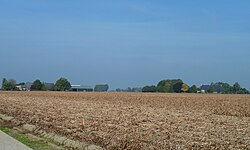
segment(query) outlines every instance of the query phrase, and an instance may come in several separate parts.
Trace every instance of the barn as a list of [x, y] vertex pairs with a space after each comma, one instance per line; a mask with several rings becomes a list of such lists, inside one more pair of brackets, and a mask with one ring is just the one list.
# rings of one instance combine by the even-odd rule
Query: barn
[[71, 90], [75, 92], [93, 92], [93, 88], [89, 86], [73, 85], [71, 85]]

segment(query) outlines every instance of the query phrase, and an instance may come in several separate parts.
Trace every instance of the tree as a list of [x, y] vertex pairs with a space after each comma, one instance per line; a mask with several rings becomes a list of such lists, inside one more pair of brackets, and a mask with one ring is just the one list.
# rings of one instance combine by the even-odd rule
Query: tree
[[189, 89], [189, 93], [197, 93], [198, 89], [197, 89], [196, 85], [192, 85]]
[[173, 88], [174, 92], [179, 93], [181, 93], [182, 89], [183, 82], [179, 82], [175, 84], [174, 83]]
[[234, 93], [237, 94], [240, 92], [241, 88], [240, 84], [237, 82], [233, 85], [233, 87]]
[[42, 88], [41, 89], [42, 91], [46, 91], [46, 88], [45, 83], [42, 83]]
[[132, 88], [132, 92], [142, 92], [142, 88], [138, 87], [134, 87], [136, 88]]
[[43, 83], [42, 84], [40, 80], [35, 80], [31, 86], [30, 89], [32, 91], [40, 91], [45, 90], [45, 85]]
[[245, 88], [241, 88], [240, 91], [239, 90], [237, 94], [249, 94], [249, 91]]
[[103, 84], [105, 85], [96, 85], [94, 89], [95, 92], [107, 92], [109, 88], [108, 84]]
[[188, 91], [189, 90], [189, 86], [186, 84], [182, 84], [181, 92], [182, 90], [184, 93]]
[[116, 92], [121, 92], [122, 91], [119, 87], [118, 89], [117, 87]]
[[10, 81], [5, 81], [3, 85], [3, 90], [8, 91], [15, 91], [16, 89], [16, 82], [13, 80], [8, 80]]
[[62, 78], [62, 77], [56, 81], [54, 88], [55, 91], [69, 91], [71, 89], [71, 85], [69, 81], [65, 78]]
[[225, 93], [225, 88], [228, 88], [226, 86], [228, 85], [222, 82], [218, 82], [216, 83], [211, 83], [210, 86], [210, 90], [207, 92], [212, 93], [214, 92], [219, 93]]
[[11, 91], [17, 90], [16, 85], [16, 81], [12, 79], [8, 80], [8, 81], [4, 78], [2, 82], [2, 90]]
[[217, 82], [219, 83], [215, 83], [220, 86], [220, 88], [219, 92], [217, 88], [217, 92], [225, 94], [229, 94], [233, 93], [233, 87], [229, 85], [231, 84], [221, 82]]
[[157, 90], [158, 92], [169, 93], [173, 93], [174, 91], [173, 86], [177, 83], [182, 82], [182, 83], [184, 82], [180, 79], [175, 79], [171, 80], [161, 80], [157, 85]]
[[132, 92], [132, 90], [129, 86], [127, 89], [127, 92]]
[[210, 85], [208, 91], [208, 93], [214, 93], [215, 92], [214, 87], [215, 86]]
[[52, 91], [57, 91], [55, 89], [55, 85], [53, 85], [47, 90]]
[[4, 89], [4, 86], [6, 82], [8, 82], [6, 78], [3, 78], [2, 83], [2, 88], [0, 89]]
[[157, 92], [157, 87], [153, 85], [151, 86], [146, 86], [142, 88], [142, 92]]

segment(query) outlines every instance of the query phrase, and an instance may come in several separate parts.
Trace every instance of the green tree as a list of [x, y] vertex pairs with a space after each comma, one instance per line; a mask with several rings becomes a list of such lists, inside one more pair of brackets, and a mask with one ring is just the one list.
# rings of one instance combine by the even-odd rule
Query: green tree
[[197, 89], [196, 85], [192, 85], [189, 89], [189, 93], [197, 93], [198, 89]]
[[229, 94], [233, 93], [233, 88], [234, 87], [230, 86], [230, 84], [221, 82], [216, 83], [222, 87], [222, 90], [219, 92], [225, 94]]
[[8, 81], [4, 78], [2, 82], [2, 90], [11, 91], [17, 90], [16, 85], [16, 81], [12, 79], [8, 80]]
[[213, 85], [210, 85], [208, 91], [208, 93], [214, 93], [215, 92], [214, 87]]
[[46, 91], [46, 88], [45, 83], [42, 83], [42, 88], [41, 89], [42, 91]]
[[173, 88], [174, 92], [179, 93], [181, 93], [182, 89], [183, 82], [179, 82], [175, 84], [174, 83]]
[[181, 92], [182, 90], [184, 93], [188, 91], [189, 90], [189, 86], [186, 84], [182, 84]]
[[173, 86], [178, 83], [181, 82], [183, 83], [184, 82], [180, 79], [175, 79], [171, 80], [161, 80], [157, 85], [157, 90], [158, 92], [167, 93], [173, 93], [174, 91]]
[[54, 87], [54, 90], [59, 91], [69, 91], [71, 89], [71, 85], [69, 81], [65, 78], [61, 78], [57, 80]]
[[249, 91], [245, 88], [240, 88], [240, 90], [236, 93], [239, 94], [249, 94]]
[[2, 88], [0, 89], [4, 90], [4, 85], [7, 81], [8, 82], [6, 78], [3, 78], [2, 83]]
[[107, 92], [109, 88], [108, 84], [103, 84], [105, 85], [96, 85], [94, 89], [95, 92]]
[[157, 92], [157, 87], [153, 85], [151, 86], [146, 86], [142, 88], [142, 92]]
[[30, 89], [32, 91], [40, 91], [45, 90], [45, 85], [39, 80], [35, 80], [31, 86]]
[[241, 88], [240, 84], [237, 82], [233, 85], [233, 87], [234, 93], [237, 94], [240, 92]]
[[51, 88], [47, 90], [51, 91], [57, 91], [55, 89], [55, 85], [54, 85], [50, 87]]

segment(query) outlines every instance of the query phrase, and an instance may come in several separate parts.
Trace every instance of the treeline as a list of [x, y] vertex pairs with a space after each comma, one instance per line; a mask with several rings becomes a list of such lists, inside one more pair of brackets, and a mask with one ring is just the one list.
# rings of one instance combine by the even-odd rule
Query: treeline
[[217, 92], [215, 93], [231, 94], [249, 94], [249, 92], [246, 88], [242, 88], [238, 82], [236, 82], [232, 87], [230, 84], [221, 82], [216, 82], [218, 83], [211, 83], [209, 86], [208, 93], [212, 93]]
[[142, 88], [138, 87], [133, 88], [129, 87], [125, 89], [119, 88], [118, 88], [114, 91], [111, 92], [142, 92]]
[[[234, 94], [249, 94], [249, 92], [246, 88], [242, 88], [238, 82], [237, 82], [233, 85], [231, 85], [227, 83], [220, 82], [214, 83], [209, 84], [211, 85], [203, 85], [199, 87], [195, 85], [190, 86], [182, 81], [181, 79], [172, 79], [170, 80], [162, 80], [156, 85], [146, 86], [142, 88], [135, 88], [119, 89], [119, 88], [114, 91], [119, 92], [147, 92], [170, 93], [211, 93]], [[20, 83], [17, 84], [15, 80], [12, 79], [8, 80], [4, 77], [2, 81], [2, 86], [1, 90], [10, 91], [65, 91], [74, 91], [75, 88], [83, 88], [85, 87], [77, 86], [72, 86], [71, 88], [71, 83], [65, 78], [60, 78], [54, 83], [50, 83], [42, 82], [39, 80], [35, 80], [34, 82]], [[101, 92], [107, 92], [109, 88], [108, 84], [104, 84], [102, 85], [96, 85], [94, 89], [90, 90], [90, 91]], [[83, 92], [86, 89], [82, 89]]]
[[162, 80], [156, 85], [146, 86], [142, 88], [142, 92], [150, 92], [169, 93], [213, 93], [232, 94], [249, 94], [249, 92], [246, 88], [242, 88], [239, 83], [236, 82], [233, 86], [227, 83], [220, 82], [214, 83], [209, 84], [211, 85], [203, 85], [200, 87], [198, 87], [195, 85], [190, 86], [182, 81], [181, 79], [174, 79], [172, 80]]
[[[74, 91], [75, 87], [76, 88], [86, 88], [83, 86], [71, 86], [71, 84], [68, 80], [68, 79], [61, 77], [54, 83], [50, 83], [42, 82], [39, 80], [38, 79], [31, 83], [32, 82], [23, 83], [25, 82], [18, 83], [13, 79], [8, 80], [5, 78], [3, 78], [2, 82], [2, 86], [1, 90], [8, 91]], [[87, 91], [103, 92], [107, 92], [109, 88], [109, 85], [107, 84], [98, 84], [100, 85], [95, 85], [94, 90], [91, 86], [91, 89], [80, 89], [79, 91], [84, 91], [89, 90]], [[76, 91], [78, 91], [79, 90], [75, 90]]]
[[[151, 92], [168, 93], [177, 93], [186, 92], [190, 92], [194, 93], [198, 91], [197, 90], [196, 86], [195, 86], [191, 88], [180, 79], [174, 79], [172, 80], [161, 80], [157, 85], [157, 86], [154, 85], [150, 86], [146, 86], [142, 88], [142, 92]], [[194, 88], [194, 92], [193, 90]]]
[[56, 81], [54, 85], [54, 83], [48, 83], [42, 82], [39, 80], [35, 80], [30, 86], [25, 83], [19, 83], [17, 84], [15, 80], [12, 79], [8, 80], [5, 78], [3, 78], [2, 82], [2, 86], [1, 90], [8, 91], [18, 91], [22, 90], [39, 91], [47, 91], [45, 90], [52, 91], [70, 91], [71, 87], [71, 85], [69, 81], [65, 78], [61, 78]]

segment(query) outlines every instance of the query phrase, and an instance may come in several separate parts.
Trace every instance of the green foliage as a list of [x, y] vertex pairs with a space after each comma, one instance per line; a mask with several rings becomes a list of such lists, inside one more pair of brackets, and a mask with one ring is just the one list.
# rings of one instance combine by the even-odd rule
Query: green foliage
[[241, 89], [241, 87], [239, 83], [237, 82], [233, 85], [233, 89], [234, 93], [237, 93], [235, 94], [239, 93], [239, 92]]
[[220, 92], [224, 94], [229, 94], [233, 93], [233, 87], [229, 85], [231, 84], [221, 82], [216, 83], [222, 87], [224, 89]]
[[12, 79], [8, 80], [7, 80], [4, 78], [2, 82], [2, 90], [8, 91], [12, 91], [17, 90], [16, 85], [16, 81]]
[[172, 80], [163, 80], [159, 82], [157, 86], [157, 90], [158, 92], [167, 93], [173, 93], [174, 91], [173, 86], [178, 83], [181, 82], [183, 83], [181, 79], [176, 79]]
[[4, 85], [7, 81], [7, 79], [5, 78], [3, 78], [2, 83], [2, 88], [0, 89], [4, 89]]
[[211, 86], [211, 84], [207, 92], [210, 93], [214, 93], [215, 92], [214, 87], [215, 86]]
[[[175, 79], [173, 80], [161, 80], [157, 85], [157, 87], [153, 86], [146, 86], [141, 90], [144, 92], [153, 92], [170, 93], [178, 93], [182, 92], [197, 93], [198, 89], [195, 85], [189, 88], [190, 87], [186, 84], [180, 79]], [[214, 92], [218, 93], [227, 94], [249, 94], [249, 92], [247, 89], [243, 88], [241, 88], [240, 84], [236, 82], [232, 87], [230, 84], [221, 82], [216, 82], [218, 83], [211, 83], [211, 84], [206, 92], [210, 93], [214, 93]], [[156, 91], [155, 89], [156, 87]]]
[[192, 85], [189, 89], [189, 91], [187, 92], [192, 93], [197, 93], [198, 89], [197, 89], [196, 85]]
[[96, 85], [94, 89], [95, 92], [107, 92], [109, 88], [108, 84], [103, 84], [105, 85]]
[[233, 86], [233, 89], [232, 87], [234, 94], [249, 94], [249, 91], [247, 89], [243, 88], [242, 89], [240, 85], [237, 81]]
[[55, 89], [55, 85], [54, 85], [50, 87], [49, 91], [57, 91]]
[[210, 93], [214, 93], [212, 92], [227, 94], [232, 94], [236, 92], [233, 91], [233, 87], [231, 86], [229, 85], [231, 84], [220, 82], [216, 82], [218, 83], [211, 83], [208, 91]]
[[185, 93], [186, 92], [189, 90], [189, 86], [186, 84], [182, 84], [182, 86], [181, 91]]
[[179, 82], [173, 85], [173, 91], [176, 93], [181, 93], [182, 92], [182, 88], [183, 82]]
[[146, 86], [142, 88], [142, 92], [157, 92], [157, 87], [153, 85], [151, 86]]
[[71, 89], [71, 85], [69, 81], [65, 78], [61, 78], [57, 80], [54, 87], [53, 86], [54, 89], [52, 90], [59, 91], [69, 91]]
[[208, 91], [209, 93], [218, 92], [216, 93], [231, 94], [247, 94], [250, 92], [247, 89], [243, 88], [242, 89], [240, 85], [237, 81], [232, 87], [230, 84], [221, 82], [216, 82], [218, 83], [211, 83], [210, 87]]
[[35, 80], [31, 86], [30, 89], [32, 91], [45, 91], [45, 85], [43, 83], [42, 84], [40, 80]]
[[247, 89], [243, 88], [241, 88], [238, 92], [237, 94], [249, 94], [249, 91]]
[[47, 141], [46, 141], [42, 139], [32, 138], [32, 136], [30, 136], [24, 133], [21, 133], [9, 128], [0, 127], [0, 130], [4, 132], [12, 137], [16, 139], [22, 143], [33, 149], [38, 150], [50, 150], [55, 148], [51, 146], [50, 146]]
[[42, 89], [42, 91], [46, 91], [46, 88], [44, 83], [42, 83], [41, 91]]

